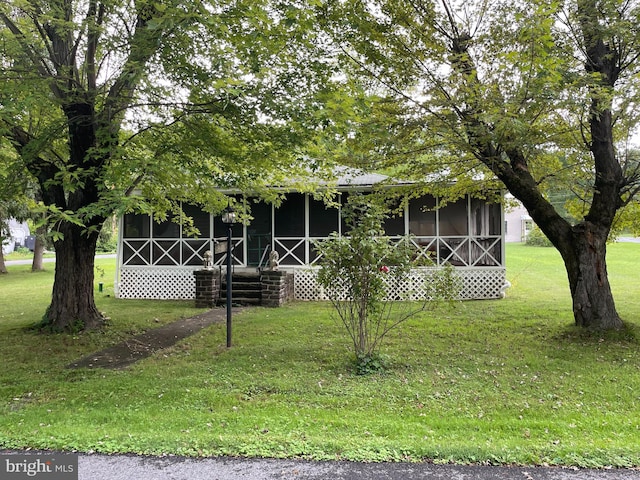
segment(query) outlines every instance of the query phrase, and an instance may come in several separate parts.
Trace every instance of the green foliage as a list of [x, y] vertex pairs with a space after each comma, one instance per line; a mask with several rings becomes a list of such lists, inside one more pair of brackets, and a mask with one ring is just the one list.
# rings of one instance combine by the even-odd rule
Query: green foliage
[[389, 366], [388, 357], [377, 352], [372, 353], [356, 353], [354, 361], [354, 372], [358, 375], [369, 375], [385, 371]]
[[20, 166], [16, 153], [12, 151], [6, 141], [0, 135], [0, 244], [9, 237], [8, 222], [9, 218], [15, 218], [21, 221], [25, 220], [28, 215], [26, 189], [27, 191], [28, 176]]
[[640, 236], [640, 199], [634, 199], [619, 211], [613, 226], [610, 237], [614, 239], [621, 236], [633, 236], [637, 237]]
[[578, 300], [583, 294], [593, 298], [613, 297], [607, 288], [599, 289], [600, 279], [587, 279], [588, 265], [568, 261], [572, 257], [587, 258], [584, 245], [603, 245], [605, 240], [585, 243], [583, 235], [605, 236], [610, 231], [616, 218], [623, 223], [618, 210], [640, 192], [639, 155], [631, 150], [640, 119], [635, 105], [640, 79], [635, 73], [640, 67], [640, 38], [637, 21], [640, 8], [636, 3], [622, 3], [613, 0], [553, 2], [538, 0], [527, 2], [497, 1], [419, 3], [407, 0], [374, 0], [366, 2], [329, 2], [326, 18], [330, 35], [341, 48], [345, 74], [369, 94], [372, 106], [354, 122], [345, 142], [365, 163], [371, 159], [399, 178], [423, 182], [421, 188], [449, 201], [469, 192], [475, 196], [494, 195], [506, 187], [526, 207], [535, 222], [544, 229], [567, 262], [565, 266], [576, 297], [576, 322], [584, 327], [617, 328], [621, 325], [612, 298], [602, 302], [599, 313], [597, 303]]
[[[424, 261], [419, 261], [416, 248], [407, 237], [394, 242], [385, 235], [382, 226], [388, 206], [374, 195], [351, 195], [342, 212], [348, 231], [342, 235], [334, 234], [328, 239], [318, 243], [317, 247], [320, 254], [318, 280], [334, 307], [337, 315], [349, 334], [354, 348], [358, 373], [367, 373], [383, 368], [378, 352], [386, 335], [400, 324], [438, 300], [453, 298], [459, 290], [451, 269], [433, 272], [424, 288], [429, 292], [422, 302], [410, 302], [413, 292], [397, 288], [406, 283], [413, 268], [425, 266]], [[396, 297], [390, 299], [390, 292], [395, 292]]]
[[117, 238], [113, 236], [105, 240], [104, 237], [99, 237], [99, 239], [96, 248], [96, 253], [112, 253], [116, 251], [117, 247]]
[[102, 226], [97, 242], [96, 249], [97, 252], [111, 253], [116, 251], [118, 238], [115, 232], [115, 218], [108, 218]]
[[544, 247], [551, 247], [553, 246], [550, 240], [546, 236], [540, 229], [540, 228], [534, 225], [534, 226], [527, 236], [526, 240], [526, 244], [531, 246]]

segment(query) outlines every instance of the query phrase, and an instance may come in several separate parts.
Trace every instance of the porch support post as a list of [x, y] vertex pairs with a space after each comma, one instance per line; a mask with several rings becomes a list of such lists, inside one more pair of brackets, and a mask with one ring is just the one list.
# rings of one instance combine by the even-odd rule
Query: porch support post
[[267, 270], [262, 273], [261, 279], [262, 291], [262, 298], [261, 305], [269, 307], [278, 307], [292, 300], [294, 296], [294, 274], [283, 271], [269, 271]]
[[196, 285], [195, 300], [195, 304], [196, 308], [211, 308], [215, 306], [220, 296], [220, 271], [216, 268], [211, 269], [205, 269], [194, 271]]

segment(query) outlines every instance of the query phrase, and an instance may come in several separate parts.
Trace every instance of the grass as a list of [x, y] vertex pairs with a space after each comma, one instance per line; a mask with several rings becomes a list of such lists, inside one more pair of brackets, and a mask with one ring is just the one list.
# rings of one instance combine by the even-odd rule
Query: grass
[[216, 325], [124, 371], [65, 369], [68, 363], [140, 331], [197, 312], [190, 302], [130, 301], [113, 299], [113, 260], [98, 260], [106, 287], [96, 302], [113, 319], [106, 331], [74, 336], [41, 336], [23, 328], [38, 321], [48, 302], [53, 272], [29, 273], [29, 267], [9, 266], [10, 274], [0, 277], [0, 352], [5, 366], [0, 373], [0, 448], [32, 448], [204, 456], [225, 455], [378, 461], [434, 461], [438, 462], [640, 467], [640, 348], [640, 303], [636, 301], [640, 244], [616, 244], [609, 247], [609, 273], [619, 311], [627, 323], [626, 331], [602, 335], [585, 333], [573, 327], [566, 275], [555, 250], [517, 245], [507, 246], [508, 277], [512, 285], [505, 300], [469, 302], [414, 318], [390, 334], [384, 349], [392, 367], [385, 373], [361, 377], [352, 373], [348, 340], [325, 303], [294, 303], [278, 309], [254, 308], [234, 317], [234, 348], [226, 350], [224, 325]]
[[[26, 249], [19, 249], [4, 255], [5, 261], [20, 260], [33, 260], [33, 252], [29, 251]], [[43, 254], [43, 258], [54, 258], [55, 254], [52, 252], [47, 252]]]

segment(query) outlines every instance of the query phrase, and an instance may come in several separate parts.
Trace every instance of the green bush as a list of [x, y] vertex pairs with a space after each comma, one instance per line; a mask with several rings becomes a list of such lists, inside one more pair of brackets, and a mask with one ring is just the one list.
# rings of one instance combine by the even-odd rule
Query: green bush
[[117, 247], [117, 239], [110, 239], [106, 241], [99, 239], [96, 248], [96, 252], [101, 253], [111, 253], [116, 251]]
[[549, 239], [545, 235], [540, 229], [539, 227], [535, 226], [529, 233], [526, 239], [526, 244], [532, 246], [547, 247], [551, 247], [553, 246]]

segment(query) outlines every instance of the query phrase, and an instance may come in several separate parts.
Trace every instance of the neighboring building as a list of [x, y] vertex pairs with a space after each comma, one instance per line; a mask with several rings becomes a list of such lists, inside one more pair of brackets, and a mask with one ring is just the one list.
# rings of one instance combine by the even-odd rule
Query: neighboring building
[[528, 235], [534, 225], [534, 223], [527, 211], [520, 202], [516, 201], [512, 197], [506, 196], [511, 201], [512, 205], [505, 208], [505, 242], [525, 242]]
[[7, 254], [13, 252], [17, 247], [26, 246], [27, 239], [31, 233], [26, 222], [19, 222], [13, 218], [8, 220], [8, 237], [2, 244], [2, 248], [3, 254]]
[[[466, 197], [436, 210], [437, 199], [431, 195], [409, 200], [403, 215], [391, 218], [385, 223], [385, 233], [393, 239], [409, 234], [422, 256], [428, 256], [438, 265], [450, 264], [455, 266], [463, 284], [462, 299], [501, 298], [506, 284], [504, 253], [504, 218], [502, 205], [488, 203], [484, 200]], [[190, 205], [183, 205], [184, 212], [192, 218], [200, 233], [199, 238], [185, 237], [179, 224], [171, 221], [156, 223], [149, 215], [127, 214], [121, 219], [116, 286], [116, 295], [122, 298], [195, 298], [194, 271], [202, 268], [205, 251], [214, 252], [213, 265], [226, 265], [226, 252], [215, 246], [223, 246], [228, 231], [221, 219]], [[234, 272], [257, 269], [265, 264], [272, 249], [279, 253], [279, 269], [294, 273], [295, 299], [320, 300], [323, 296], [315, 281], [314, 266], [319, 258], [313, 242], [326, 238], [333, 232], [343, 233], [346, 229], [338, 208], [332, 208], [308, 194], [290, 192], [279, 207], [260, 202], [251, 204], [251, 213], [254, 218], [249, 225], [236, 224], [233, 228], [233, 256]], [[368, 191], [387, 177], [379, 175], [350, 175], [338, 181], [339, 203], [343, 206], [351, 191]], [[424, 271], [415, 271], [416, 286], [420, 284]]]

